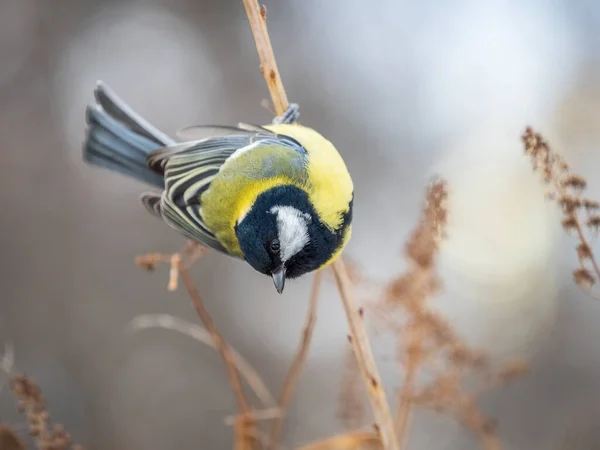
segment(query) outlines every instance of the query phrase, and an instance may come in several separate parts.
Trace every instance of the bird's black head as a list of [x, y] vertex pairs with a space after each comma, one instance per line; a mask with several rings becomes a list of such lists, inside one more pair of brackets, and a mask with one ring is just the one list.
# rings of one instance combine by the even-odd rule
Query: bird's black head
[[[272, 276], [277, 290], [282, 293], [286, 278], [296, 278], [318, 268], [327, 262], [343, 242], [342, 228], [337, 232], [331, 230], [321, 222], [306, 192], [294, 185], [284, 185], [272, 188], [260, 194], [250, 210], [237, 224], [235, 230], [241, 250], [246, 261], [256, 270], [264, 274]], [[350, 223], [352, 204], [346, 218]]]

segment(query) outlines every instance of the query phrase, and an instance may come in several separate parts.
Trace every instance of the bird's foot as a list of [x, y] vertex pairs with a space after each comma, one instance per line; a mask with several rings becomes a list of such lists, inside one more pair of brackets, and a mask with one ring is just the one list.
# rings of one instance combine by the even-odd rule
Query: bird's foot
[[299, 105], [295, 103], [291, 103], [283, 114], [274, 118], [272, 124], [289, 124], [293, 123], [297, 121], [299, 117]]

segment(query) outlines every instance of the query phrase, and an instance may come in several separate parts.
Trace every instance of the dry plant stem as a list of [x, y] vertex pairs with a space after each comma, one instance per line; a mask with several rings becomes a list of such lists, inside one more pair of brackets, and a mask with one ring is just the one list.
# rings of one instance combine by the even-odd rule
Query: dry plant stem
[[391, 449], [395, 450], [399, 449], [394, 427], [394, 423], [375, 361], [372, 353], [362, 315], [354, 299], [351, 282], [348, 277], [343, 261], [339, 259], [332, 264], [332, 267], [336, 282], [345, 310], [350, 329], [352, 346], [368, 392], [376, 423], [379, 429], [384, 450]]
[[254, 410], [244, 416], [236, 415], [238, 416], [230, 416], [226, 417], [224, 423], [231, 426], [236, 424], [240, 418], [253, 419], [251, 420], [259, 421], [272, 420], [281, 417], [280, 410], [278, 407], [276, 407], [263, 410]]
[[[194, 307], [203, 324], [215, 342], [216, 347], [224, 362], [237, 400], [238, 406], [242, 415], [246, 415], [251, 411], [250, 404], [245, 394], [239, 373], [234, 364], [232, 352], [228, 345], [216, 328], [212, 318], [202, 303], [200, 295], [187, 270], [184, 266], [180, 265], [179, 270], [179, 274], [192, 301]], [[248, 435], [254, 435], [254, 425], [251, 419], [241, 420], [236, 427], [235, 450], [243, 450], [256, 447], [257, 441], [248, 442]]]
[[285, 112], [289, 105], [287, 97], [278, 69], [266, 25], [266, 10], [264, 6], [260, 7], [257, 0], [243, 0], [243, 2], [255, 42], [260, 62], [260, 70], [265, 79], [272, 99], [276, 114], [281, 116]]
[[381, 441], [375, 433], [363, 431], [356, 431], [341, 435], [335, 436], [306, 445], [299, 448], [296, 450], [355, 450], [359, 449], [364, 450], [382, 450]]
[[[574, 281], [582, 290], [596, 299], [600, 299], [600, 293], [593, 289], [593, 285], [600, 282], [600, 268], [589, 241], [585, 236], [584, 228], [597, 234], [600, 227], [600, 217], [597, 213], [600, 209], [600, 203], [583, 195], [587, 185], [585, 178], [573, 172], [561, 156], [553, 151], [543, 137], [528, 127], [522, 137], [525, 147], [525, 154], [531, 158], [533, 169], [542, 173], [544, 183], [552, 188], [546, 195], [557, 203], [563, 214], [562, 225], [565, 231], [570, 234], [574, 232], [579, 241], [577, 252], [580, 267], [573, 271]], [[589, 219], [585, 222], [585, 228], [581, 217], [582, 209], [586, 210]]]
[[412, 411], [412, 402], [411, 400], [413, 388], [414, 378], [418, 365], [417, 360], [412, 360], [407, 364], [406, 373], [400, 395], [398, 411], [396, 422], [396, 434], [399, 440], [401, 448], [408, 448], [408, 432]]
[[[590, 249], [592, 248], [589, 243], [585, 236], [581, 222], [579, 218], [579, 215], [576, 211], [574, 214], [576, 218], [574, 225], [578, 238], [582, 244], [586, 247]], [[600, 268], [593, 253], [594, 252], [590, 252], [589, 259], [592, 264], [593, 269], [597, 278], [595, 279], [600, 280]], [[553, 183], [557, 193], [561, 196], [565, 196], [568, 195], [564, 187], [560, 184], [559, 180], [555, 179], [554, 178]], [[590, 289], [591, 293], [596, 294], [593, 296], [598, 296], [598, 294]]]
[[181, 251], [169, 255], [161, 253], [151, 253], [144, 255], [138, 256], [135, 261], [138, 266], [148, 271], [154, 271], [159, 263], [166, 263], [170, 265], [168, 288], [169, 291], [175, 291], [178, 286], [178, 268], [180, 264], [184, 264], [188, 269], [198, 259], [207, 253], [209, 250], [198, 243], [189, 239]]
[[[168, 314], [147, 314], [136, 317], [127, 327], [136, 332], [144, 329], [157, 328], [172, 330], [188, 336], [216, 350], [216, 346], [215, 342], [208, 331], [199, 325], [188, 322], [184, 320]], [[230, 347], [232, 360], [237, 369], [262, 403], [265, 408], [272, 409], [276, 407], [276, 402], [256, 370], [234, 349]]]
[[[398, 445], [395, 435], [392, 417], [390, 411], [370, 347], [363, 321], [353, 298], [352, 287], [342, 260], [338, 259], [332, 266], [338, 287], [344, 306], [353, 338], [352, 343], [369, 395], [377, 424], [382, 435], [383, 449], [388, 450], [398, 450]], [[276, 113], [281, 116], [290, 106], [276, 64], [266, 25], [266, 10], [259, 7], [257, 0], [243, 0], [256, 45], [261, 65], [261, 71], [265, 79], [270, 92]]]
[[0, 450], [26, 450], [25, 444], [12, 427], [2, 424], [0, 424]]
[[479, 432], [479, 437], [481, 441], [482, 445], [485, 450], [502, 450], [502, 446], [497, 436], [494, 434]]
[[317, 271], [314, 276], [308, 308], [302, 338], [293, 362], [290, 367], [280, 395], [279, 401], [280, 417], [274, 421], [270, 432], [269, 445], [268, 449], [275, 450], [278, 448], [283, 426], [286, 410], [290, 402], [295, 390], [297, 382], [302, 372], [303, 366], [307, 358], [313, 334], [316, 321], [316, 315], [318, 303], [318, 298], [323, 275], [322, 271]]

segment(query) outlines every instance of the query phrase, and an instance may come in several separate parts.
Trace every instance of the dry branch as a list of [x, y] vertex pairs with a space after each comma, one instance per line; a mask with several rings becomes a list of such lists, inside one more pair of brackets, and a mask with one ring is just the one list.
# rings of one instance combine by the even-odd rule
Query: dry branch
[[375, 422], [379, 430], [384, 449], [398, 449], [398, 443], [395, 433], [393, 420], [376, 364], [370, 346], [363, 317], [363, 311], [355, 302], [351, 283], [342, 260], [338, 259], [333, 265], [334, 274], [339, 293], [342, 299], [351, 333], [351, 341], [359, 367], [365, 383], [375, 418]]
[[[373, 357], [366, 331], [359, 309], [354, 300], [351, 283], [348, 277], [343, 261], [339, 259], [331, 265], [345, 310], [352, 336], [352, 345], [366, 384], [374, 414], [376, 423], [380, 431], [384, 450], [398, 449], [398, 445], [395, 435], [392, 416], [381, 382], [378, 370]], [[261, 72], [265, 79], [271, 95], [275, 110], [281, 116], [289, 106], [287, 98], [275, 60], [266, 25], [266, 9], [260, 7], [256, 0], [243, 0], [256, 45], [261, 65]]]
[[0, 423], [0, 450], [26, 450], [26, 445], [17, 433], [10, 426], [6, 425]]
[[243, 450], [257, 447], [259, 442], [254, 436], [258, 435], [252, 419], [247, 416], [251, 412], [250, 403], [246, 395], [230, 348], [216, 328], [212, 318], [202, 303], [200, 295], [189, 274], [186, 267], [180, 264], [178, 273], [181, 278], [192, 301], [194, 307], [204, 326], [210, 334], [214, 341], [217, 349], [225, 363], [229, 378], [233, 388], [240, 412], [245, 418], [239, 421], [236, 427], [235, 449]]
[[[133, 331], [138, 331], [151, 328], [160, 328], [177, 331], [190, 337], [212, 348], [216, 349], [215, 341], [207, 330], [200, 326], [168, 314], [144, 314], [133, 319], [127, 327]], [[231, 351], [232, 360], [236, 368], [244, 378], [257, 397], [263, 404], [264, 408], [276, 408], [276, 403], [273, 397], [256, 370], [234, 349], [230, 347]]]
[[356, 431], [324, 439], [301, 447], [296, 450], [383, 450], [381, 441], [375, 433], [363, 431]]
[[260, 7], [256, 0], [243, 0], [243, 2], [250, 25], [256, 46], [260, 62], [260, 70], [265, 79], [274, 105], [275, 111], [278, 116], [284, 114], [289, 105], [286, 93], [279, 72], [267, 29], [266, 22], [266, 7]]

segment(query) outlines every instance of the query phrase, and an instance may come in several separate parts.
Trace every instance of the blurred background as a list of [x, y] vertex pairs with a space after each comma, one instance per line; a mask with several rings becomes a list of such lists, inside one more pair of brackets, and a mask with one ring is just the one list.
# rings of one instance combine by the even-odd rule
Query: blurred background
[[[500, 360], [524, 355], [533, 362], [532, 374], [485, 398], [485, 411], [500, 424], [500, 436], [507, 449], [591, 449], [600, 447], [598, 391], [600, 387], [600, 307], [572, 286], [570, 271], [575, 266], [574, 241], [563, 235], [555, 208], [543, 200], [543, 189], [522, 153], [520, 134], [532, 124], [589, 180], [591, 196], [600, 197], [600, 184], [594, 169], [600, 162], [600, 3], [590, 0], [489, 0], [401, 1], [265, 0], [272, 42], [289, 99], [301, 105], [301, 122], [324, 133], [340, 150], [355, 180], [355, 233], [346, 253], [366, 275], [384, 283], [405, 267], [401, 247], [417, 220], [424, 189], [434, 173], [450, 180], [450, 224], [440, 263], [446, 289], [436, 303], [467, 339]], [[0, 341], [15, 344], [16, 367], [39, 380], [54, 418], [65, 425], [78, 441], [92, 449], [230, 449], [232, 431], [222, 419], [235, 412], [235, 403], [217, 353], [186, 337], [162, 329], [126, 334], [127, 323], [142, 313], [168, 313], [196, 322], [185, 291], [167, 292], [167, 268], [150, 275], [134, 266], [134, 256], [153, 251], [174, 252], [185, 240], [145, 212], [137, 197], [147, 187], [112, 173], [87, 167], [81, 160], [85, 105], [91, 101], [96, 80], [103, 80], [140, 113], [168, 134], [192, 124], [268, 123], [273, 117], [260, 103], [268, 95], [241, 0], [60, 0], [0, 0], [0, 281]], [[309, 277], [288, 284], [284, 296], [277, 295], [271, 281], [241, 263], [213, 253], [194, 265], [193, 276], [214, 319], [231, 344], [255, 366], [276, 395], [299, 340], [311, 281]], [[323, 288], [314, 344], [285, 428], [286, 449], [344, 430], [337, 414], [347, 349], [345, 318], [330, 277]], [[411, 449], [466, 449], [480, 446], [470, 433], [435, 415], [419, 413], [411, 437]], [[389, 390], [398, 385], [394, 348], [383, 342], [376, 349]], [[6, 389], [0, 392], [0, 420], [25, 428]]]

